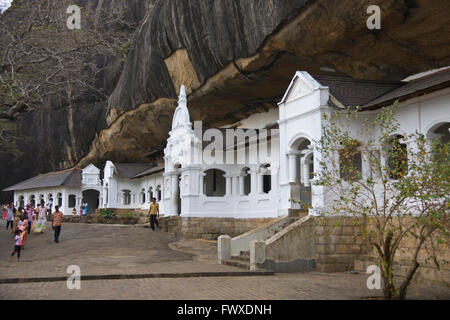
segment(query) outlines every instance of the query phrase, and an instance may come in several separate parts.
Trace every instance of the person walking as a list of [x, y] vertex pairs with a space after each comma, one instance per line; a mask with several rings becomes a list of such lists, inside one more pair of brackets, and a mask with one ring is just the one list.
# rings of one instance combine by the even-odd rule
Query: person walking
[[14, 250], [10, 256], [9, 259], [11, 260], [15, 253], [17, 253], [18, 260], [20, 260], [20, 254], [22, 247], [22, 236], [21, 231], [17, 229], [14, 234], [15, 235], [14, 240]]
[[61, 230], [62, 223], [64, 216], [64, 214], [60, 211], [59, 210], [59, 206], [55, 206], [55, 211], [52, 216], [52, 227], [54, 231], [54, 239], [55, 243], [59, 243], [59, 237]]
[[27, 215], [28, 227], [28, 235], [29, 233], [30, 235], [33, 222], [33, 218], [34, 212], [31, 203], [28, 203], [25, 210]]
[[7, 209], [6, 221], [7, 221], [6, 228], [8, 231], [8, 229], [10, 225], [12, 230], [13, 229], [14, 221], [14, 210], [13, 203], [9, 203], [11, 204], [8, 204]]
[[41, 201], [41, 203], [39, 207], [37, 209], [37, 221], [35, 221], [34, 226], [34, 232], [37, 233], [43, 233], [45, 229], [45, 225], [47, 221], [46, 216], [47, 218], [47, 212], [44, 201]]
[[18, 224], [18, 228], [21, 232], [22, 240], [22, 250], [23, 248], [24, 250], [27, 239], [28, 233], [28, 217], [26, 211], [25, 213], [22, 207], [20, 207], [18, 211], [19, 211], [20, 220]]
[[[20, 221], [21, 223], [21, 215], [22, 213], [14, 208], [13, 211], [14, 215], [14, 221], [13, 225], [12, 234], [14, 235], [16, 230], [18, 229], [19, 223]], [[21, 208], [18, 209], [21, 210]], [[14, 207], [14, 205], [12, 206]]]
[[150, 205], [149, 213], [150, 223], [150, 227], [151, 227], [154, 232], [155, 230], [155, 223], [159, 228], [159, 221], [158, 223], [159, 213], [159, 205], [156, 201], [156, 198], [152, 198], [152, 202]]

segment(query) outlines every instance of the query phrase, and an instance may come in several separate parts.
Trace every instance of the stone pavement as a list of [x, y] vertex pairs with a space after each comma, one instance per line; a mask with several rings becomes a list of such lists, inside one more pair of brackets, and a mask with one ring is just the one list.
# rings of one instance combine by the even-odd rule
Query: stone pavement
[[0, 278], [49, 277], [66, 276], [67, 267], [71, 265], [79, 266], [83, 275], [120, 274], [175, 273], [180, 272], [221, 272], [242, 270], [217, 264], [215, 243], [209, 243], [205, 241], [185, 240], [179, 240], [176, 236], [142, 227], [105, 225], [69, 224], [63, 225], [59, 244], [54, 243], [50, 223], [44, 234], [30, 234], [20, 262], [15, 258], [9, 262], [8, 258], [13, 248], [12, 234], [1, 227], [0, 232]]
[[[82, 275], [135, 274], [195, 272], [234, 272], [243, 270], [217, 264], [216, 249], [216, 241], [190, 240], [140, 227], [126, 226], [67, 224], [63, 226], [61, 241], [58, 245], [53, 242], [51, 228], [41, 235], [31, 234], [21, 262], [7, 260], [13, 246], [12, 235], [5, 231], [3, 223], [0, 230], [0, 278], [20, 278], [56, 276], [68, 276], [65, 271], [69, 265], [80, 265]], [[208, 277], [180, 278], [163, 278], [108, 280], [81, 280], [81, 290], [68, 290], [65, 281], [28, 283], [0, 284], [0, 299], [166, 299], [183, 300], [188, 299], [237, 300], [244, 299], [261, 300], [284, 299], [358, 299], [371, 296], [381, 296], [381, 291], [369, 291], [366, 286], [367, 274], [324, 274], [312, 272], [308, 273], [277, 274], [273, 276]], [[419, 284], [410, 289], [409, 298], [432, 299], [450, 299], [449, 290], [441, 285]]]
[[[176, 300], [285, 300], [316, 299], [323, 300], [360, 299], [364, 297], [374, 297], [382, 295], [380, 291], [371, 291], [366, 288], [367, 275], [337, 274], [311, 273], [278, 274], [274, 276], [254, 277], [225, 277], [203, 278], [179, 278], [127, 280], [82, 281], [80, 290], [68, 290], [65, 282], [53, 282], [22, 284], [0, 284], [0, 299], [61, 299], [94, 300], [102, 299], [145, 300], [163, 300], [167, 299]], [[448, 290], [441, 287], [425, 286], [420, 288], [412, 288], [409, 294], [409, 299], [450, 299]]]

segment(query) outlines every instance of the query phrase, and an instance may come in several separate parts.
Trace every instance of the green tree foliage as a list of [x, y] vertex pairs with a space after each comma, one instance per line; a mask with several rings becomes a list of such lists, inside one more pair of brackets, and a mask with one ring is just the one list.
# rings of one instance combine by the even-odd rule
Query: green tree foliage
[[[399, 125], [395, 118], [397, 103], [392, 106], [382, 109], [377, 116], [364, 115], [357, 109], [349, 109], [325, 116], [327, 125], [323, 127], [323, 136], [317, 146], [324, 157], [318, 175], [318, 184], [323, 186], [330, 197], [330, 203], [322, 214], [327, 215], [346, 215], [364, 218], [363, 234], [376, 253], [384, 282], [384, 297], [388, 299], [405, 299], [409, 285], [423, 262], [433, 261], [438, 270], [445, 261], [437, 257], [437, 245], [449, 244], [449, 209], [450, 146], [449, 142], [439, 138], [429, 141], [421, 132], [403, 136], [399, 135]], [[399, 278], [394, 272], [400, 245], [412, 240], [414, 245], [406, 277]], [[364, 134], [354, 138], [349, 130], [356, 121], [362, 119]], [[419, 259], [419, 253], [427, 253], [425, 261]], [[364, 175], [362, 171], [360, 157], [364, 160]]]

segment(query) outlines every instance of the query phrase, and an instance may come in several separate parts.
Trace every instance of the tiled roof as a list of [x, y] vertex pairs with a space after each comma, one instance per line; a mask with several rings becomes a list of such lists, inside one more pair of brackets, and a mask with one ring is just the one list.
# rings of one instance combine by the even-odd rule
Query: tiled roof
[[82, 174], [82, 170], [78, 168], [73, 168], [67, 170], [42, 174], [9, 187], [2, 191], [10, 191], [43, 188], [49, 187], [64, 186], [77, 187], [81, 186]]
[[154, 167], [154, 164], [146, 163], [148, 164], [140, 163], [114, 163], [114, 165], [116, 169], [117, 176], [120, 178], [125, 178], [130, 179]]
[[402, 86], [403, 82], [384, 81], [362, 80], [354, 79], [346, 77], [330, 76], [316, 76], [315, 78], [321, 85], [329, 87], [330, 93], [332, 95], [345, 107], [350, 107], [361, 106], [384, 94]]
[[160, 166], [155, 166], [149, 169], [134, 176], [133, 178], [139, 178], [152, 174], [157, 173], [163, 171], [164, 171], [165, 166], [163, 165], [158, 165]]
[[450, 69], [446, 69], [409, 82], [403, 82], [402, 86], [383, 95], [361, 106], [364, 109], [374, 109], [392, 104], [397, 100], [402, 101], [413, 97], [419, 95], [449, 87], [450, 83]]

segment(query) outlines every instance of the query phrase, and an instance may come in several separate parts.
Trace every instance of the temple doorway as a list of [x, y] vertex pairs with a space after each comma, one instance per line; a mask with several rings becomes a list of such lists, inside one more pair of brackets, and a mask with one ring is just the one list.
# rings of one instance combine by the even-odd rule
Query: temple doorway
[[82, 203], [85, 204], [87, 203], [88, 207], [88, 214], [94, 214], [99, 207], [99, 200], [100, 192], [96, 190], [92, 189], [89, 189], [82, 192]]

